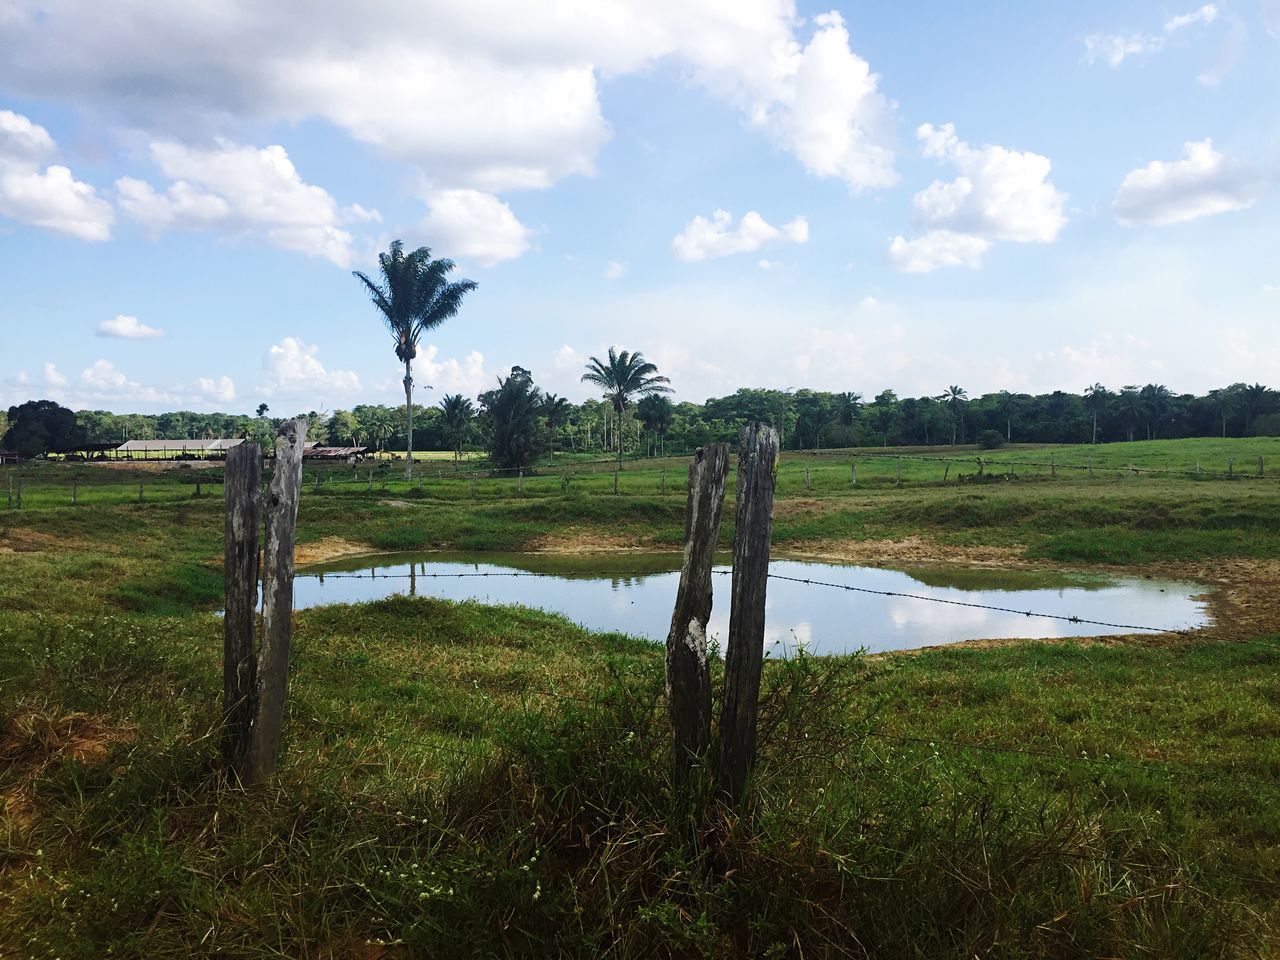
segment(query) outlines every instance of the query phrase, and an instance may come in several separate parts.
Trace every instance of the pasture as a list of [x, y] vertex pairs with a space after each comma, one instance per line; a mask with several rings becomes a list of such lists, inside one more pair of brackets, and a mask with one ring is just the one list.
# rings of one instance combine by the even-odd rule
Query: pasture
[[[776, 552], [872, 565], [1174, 577], [1203, 584], [1213, 624], [1187, 634], [967, 644], [892, 655], [794, 658], [766, 665], [756, 800], [747, 816], [676, 805], [669, 786], [661, 648], [618, 632], [592, 633], [545, 611], [406, 597], [298, 611], [282, 770], [268, 789], [230, 790], [218, 774], [222, 513], [217, 468], [146, 471], [66, 463], [2, 471], [23, 486], [23, 507], [0, 510], [0, 957], [310, 957], [525, 956], [1262, 957], [1280, 945], [1280, 439], [1159, 441], [1084, 447], [930, 448], [783, 453], [774, 534]], [[408, 482], [399, 463], [306, 467], [299, 529], [300, 562], [397, 550], [536, 551], [606, 565], [638, 548], [678, 550], [683, 535], [683, 459], [611, 463], [572, 457], [524, 476], [487, 471], [482, 463], [424, 463]], [[732, 542], [732, 505], [726, 505], [723, 544]]]

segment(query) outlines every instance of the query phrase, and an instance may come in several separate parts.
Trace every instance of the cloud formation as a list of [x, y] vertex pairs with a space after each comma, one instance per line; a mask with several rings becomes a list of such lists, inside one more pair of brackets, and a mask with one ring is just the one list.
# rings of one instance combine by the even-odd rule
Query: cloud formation
[[491, 194], [469, 189], [434, 191], [427, 199], [429, 211], [421, 223], [421, 229], [433, 245], [449, 251], [459, 259], [473, 259], [486, 266], [519, 257], [530, 248], [534, 231], [520, 223], [508, 205]]
[[42, 164], [56, 152], [56, 144], [46, 129], [34, 123], [24, 116], [7, 110], [0, 110], [0, 215], [27, 224], [89, 241], [104, 241], [110, 238], [114, 215], [110, 204], [98, 197], [93, 186], [75, 179], [67, 167], [55, 164], [41, 168]]
[[227, 0], [216, 5], [162, 4], [133, 0], [88, 7], [74, 0], [13, 0], [0, 35], [0, 85], [14, 92], [102, 107], [136, 128], [152, 130], [226, 131], [231, 119], [295, 122], [317, 117], [423, 171], [435, 187], [491, 193], [548, 186], [570, 175], [593, 173], [596, 155], [612, 134], [600, 108], [599, 83], [670, 59], [681, 66], [689, 81], [737, 108], [749, 125], [767, 134], [816, 176], [840, 178], [855, 191], [894, 183], [890, 105], [867, 61], [854, 53], [844, 21], [835, 11], [814, 17], [808, 34], [791, 0], [727, 4], [719, 0], [566, 0], [533, 6], [522, 0], [481, 0], [444, 6], [389, 0], [374, 17], [354, 6], [323, 0], [318, 5]]
[[121, 314], [113, 318], [100, 321], [96, 329], [97, 336], [104, 337], [134, 339], [161, 338], [165, 335], [162, 329], [142, 324], [136, 316]]
[[1249, 208], [1262, 196], [1266, 185], [1257, 172], [1247, 165], [1216, 150], [1210, 138], [1202, 141], [1184, 143], [1182, 158], [1174, 161], [1154, 161], [1127, 173], [1113, 201], [1112, 207], [1118, 221], [1126, 225], [1167, 225], [1189, 221], [1200, 217]]
[[1204, 5], [1189, 13], [1172, 16], [1165, 21], [1162, 34], [1151, 34], [1140, 32], [1130, 34], [1106, 33], [1093, 33], [1084, 38], [1085, 52], [1084, 61], [1091, 65], [1101, 61], [1106, 63], [1114, 69], [1119, 67], [1130, 57], [1152, 55], [1164, 49], [1170, 36], [1187, 27], [1197, 24], [1209, 24], [1218, 18], [1219, 10], [1214, 3]]
[[771, 225], [756, 211], [748, 211], [734, 228], [732, 214], [724, 210], [715, 210], [710, 219], [697, 214], [672, 241], [673, 252], [681, 261], [698, 262], [739, 253], [752, 252], [767, 246], [774, 246], [786, 243], [803, 244], [809, 240], [809, 229], [807, 219], [799, 215], [788, 223], [778, 226]]
[[264, 396], [305, 397], [308, 403], [321, 404], [327, 397], [352, 394], [360, 390], [359, 380], [355, 372], [339, 370], [328, 371], [318, 358], [319, 347], [313, 344], [309, 345], [295, 337], [287, 337], [268, 348], [264, 358], [264, 375], [261, 390]]
[[327, 190], [304, 182], [282, 146], [274, 145], [260, 149], [223, 140], [208, 148], [192, 148], [174, 141], [154, 141], [149, 149], [154, 163], [171, 182], [164, 192], [158, 192], [148, 182], [127, 176], [115, 181], [121, 209], [153, 234], [172, 228], [201, 229], [217, 225], [234, 233], [259, 237], [279, 248], [325, 258], [339, 266], [349, 266], [353, 258], [353, 237], [345, 225], [380, 220], [379, 214], [356, 205], [341, 208]]
[[910, 241], [901, 235], [892, 239], [889, 249], [889, 261], [903, 272], [928, 272], [941, 266], [980, 266], [983, 256], [994, 242], [1053, 243], [1068, 220], [1064, 212], [1067, 196], [1048, 179], [1052, 165], [1047, 157], [1035, 153], [1014, 151], [995, 144], [976, 148], [959, 139], [951, 122], [938, 127], [926, 122], [916, 130], [924, 156], [950, 162], [960, 174], [954, 181], [935, 181], [913, 197], [914, 220], [926, 233]]

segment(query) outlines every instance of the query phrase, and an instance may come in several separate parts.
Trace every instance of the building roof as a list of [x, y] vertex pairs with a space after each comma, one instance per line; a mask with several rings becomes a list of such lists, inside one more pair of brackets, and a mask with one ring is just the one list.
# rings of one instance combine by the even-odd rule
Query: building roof
[[115, 449], [123, 453], [138, 452], [204, 452], [225, 450], [244, 442], [238, 438], [220, 438], [216, 439], [141, 440], [129, 440]]

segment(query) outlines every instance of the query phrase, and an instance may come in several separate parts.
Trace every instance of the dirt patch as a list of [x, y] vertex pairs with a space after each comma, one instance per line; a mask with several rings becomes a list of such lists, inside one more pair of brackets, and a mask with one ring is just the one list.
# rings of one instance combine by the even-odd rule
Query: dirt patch
[[347, 557], [363, 555], [373, 551], [368, 544], [355, 542], [335, 536], [312, 542], [297, 544], [295, 548], [295, 564], [300, 565], [318, 564]]
[[0, 554], [9, 554], [21, 552], [37, 552], [48, 548], [60, 542], [59, 538], [52, 535], [26, 529], [11, 529], [0, 537]]
[[107, 761], [116, 745], [133, 742], [137, 732], [129, 726], [113, 725], [91, 715], [78, 713], [55, 717], [33, 710], [11, 714], [0, 729], [0, 761], [7, 769], [8, 784], [0, 794], [4, 820], [18, 829], [27, 830], [36, 820], [35, 786], [41, 777], [51, 766], [70, 758], [89, 767], [97, 767]]
[[779, 544], [774, 552], [795, 559], [853, 563], [868, 565], [897, 564], [963, 564], [969, 566], [988, 566], [1032, 568], [1046, 565], [1024, 559], [1020, 548], [988, 546], [959, 546], [940, 544], [923, 538], [910, 537], [898, 540], [848, 541], [797, 541]]
[[535, 539], [529, 544], [529, 549], [536, 552], [551, 553], [634, 552], [652, 549], [649, 545], [637, 541], [635, 537], [614, 536], [593, 530], [580, 530], [571, 528], [559, 533], [546, 535]]
[[394, 499], [383, 499], [378, 501], [379, 505], [384, 506], [401, 509], [413, 506], [410, 502], [404, 500]]

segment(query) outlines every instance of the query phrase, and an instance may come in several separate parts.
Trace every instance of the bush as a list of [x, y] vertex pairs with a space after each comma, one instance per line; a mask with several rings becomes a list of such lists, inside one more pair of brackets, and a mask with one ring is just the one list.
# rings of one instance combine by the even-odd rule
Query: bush
[[996, 449], [1000, 447], [1004, 444], [1004, 437], [998, 430], [988, 429], [981, 432], [978, 438], [979, 446], [983, 449]]

